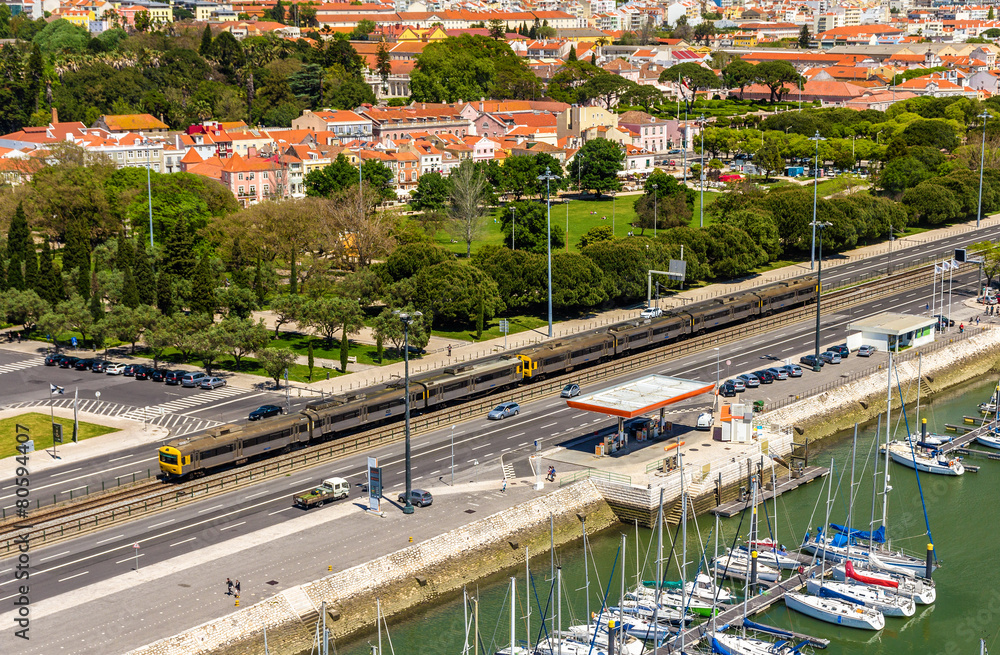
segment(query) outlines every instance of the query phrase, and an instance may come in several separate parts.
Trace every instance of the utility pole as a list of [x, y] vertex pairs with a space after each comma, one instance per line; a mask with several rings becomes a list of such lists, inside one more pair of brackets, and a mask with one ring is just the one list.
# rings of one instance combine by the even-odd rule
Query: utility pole
[[546, 185], [547, 219], [547, 265], [548, 287], [548, 336], [550, 339], [553, 335], [552, 296], [552, 275], [551, 252], [551, 218], [550, 181], [561, 179], [551, 171], [547, 166], [545, 173], [536, 178], [540, 181], [545, 181]]
[[813, 219], [810, 224], [813, 226], [812, 235], [811, 261], [811, 269], [815, 268], [816, 256], [816, 240], [817, 214], [818, 175], [818, 164], [819, 142], [825, 140], [817, 130], [814, 136], [809, 138], [816, 143], [816, 152], [814, 166], [814, 191], [813, 214]]

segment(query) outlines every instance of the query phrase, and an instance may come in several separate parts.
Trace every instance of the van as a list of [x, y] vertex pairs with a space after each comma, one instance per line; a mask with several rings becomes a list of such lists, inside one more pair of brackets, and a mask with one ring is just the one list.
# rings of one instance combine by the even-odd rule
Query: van
[[208, 376], [202, 372], [185, 373], [181, 380], [182, 387], [197, 387], [201, 381]]

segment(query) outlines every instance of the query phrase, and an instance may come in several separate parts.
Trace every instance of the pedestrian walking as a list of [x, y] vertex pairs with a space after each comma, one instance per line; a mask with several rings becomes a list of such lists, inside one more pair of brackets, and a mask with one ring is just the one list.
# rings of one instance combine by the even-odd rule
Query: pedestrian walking
[[235, 583], [235, 594], [238, 599], [240, 596], [240, 581], [237, 579]]
[[964, 333], [964, 323], [960, 323], [959, 330], [960, 328], [960, 333]]
[[501, 489], [502, 493], [505, 493], [507, 488], [507, 480], [505, 477], [502, 482], [502, 486]]
[[447, 347], [447, 351], [448, 357], [451, 357], [452, 355], [452, 346], [450, 343]]
[[232, 595], [233, 593], [233, 581], [229, 578], [228, 577], [226, 582], [227, 586], [227, 595]]

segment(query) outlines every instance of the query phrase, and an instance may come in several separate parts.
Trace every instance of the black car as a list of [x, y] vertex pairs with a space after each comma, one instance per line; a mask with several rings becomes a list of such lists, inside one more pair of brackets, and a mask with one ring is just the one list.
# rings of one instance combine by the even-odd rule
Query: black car
[[89, 359], [79, 359], [74, 365], [75, 370], [88, 370], [92, 368], [95, 359], [87, 358]]
[[59, 364], [60, 368], [73, 368], [79, 359], [79, 358], [71, 356], [65, 356], [60, 359]]
[[144, 366], [137, 366], [134, 371], [134, 376], [136, 380], [147, 380], [151, 378], [154, 370], [152, 367]]
[[[809, 354], [811, 355], [806, 355], [800, 358], [800, 364], [807, 366], [811, 368], [815, 368], [817, 360], [815, 355]], [[825, 362], [820, 358], [818, 361], [820, 367], [824, 366]]]
[[727, 383], [724, 384], [719, 387], [719, 394], [724, 397], [735, 397], [737, 393], [735, 385]]
[[260, 420], [264, 418], [281, 415], [283, 411], [281, 407], [273, 405], [265, 405], [259, 407], [251, 412], [248, 417], [248, 420], [253, 421]]
[[130, 364], [125, 366], [123, 373], [124, 376], [135, 376], [137, 369], [141, 368], [141, 365], [137, 364]]
[[44, 364], [46, 366], [58, 366], [60, 361], [63, 357], [63, 355], [57, 354], [50, 354], [45, 357]]
[[107, 366], [108, 362], [98, 359], [94, 359], [92, 365], [90, 369], [93, 373], [104, 373]]
[[759, 371], [755, 371], [754, 373], [759, 379], [762, 384], [772, 384], [775, 378], [769, 371], [765, 370], [761, 370]]
[[164, 383], [167, 385], [177, 385], [181, 384], [181, 380], [185, 372], [183, 371], [168, 371], [164, 376]]
[[942, 315], [935, 315], [932, 317], [937, 319], [939, 328], [949, 327], [953, 327], [956, 325], [954, 320]]
[[841, 358], [846, 358], [850, 355], [850, 351], [846, 344], [830, 346], [827, 351], [833, 352], [841, 356]]
[[157, 369], [159, 368], [153, 370], [151, 377], [152, 381], [157, 382], [162, 382], [170, 371], [163, 369]]

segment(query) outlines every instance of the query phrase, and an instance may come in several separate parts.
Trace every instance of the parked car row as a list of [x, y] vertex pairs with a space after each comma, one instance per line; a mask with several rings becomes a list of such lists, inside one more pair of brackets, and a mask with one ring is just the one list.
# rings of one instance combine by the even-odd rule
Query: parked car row
[[133, 377], [138, 380], [150, 380], [158, 382], [163, 382], [168, 385], [179, 385], [191, 388], [198, 387], [208, 389], [213, 389], [226, 386], [226, 379], [219, 377], [209, 376], [205, 373], [179, 370], [171, 370], [156, 368], [140, 364], [124, 364], [111, 362], [96, 358], [80, 358], [68, 355], [50, 354], [45, 357], [45, 365], [78, 370], [89, 370], [94, 373], [102, 373], [108, 375]]
[[777, 380], [785, 380], [802, 376], [802, 369], [797, 365], [792, 364], [783, 366], [764, 369], [750, 373], [743, 374], [722, 383], [719, 388], [719, 394], [725, 397], [733, 397], [749, 388], [756, 388], [763, 384], [770, 384]]

